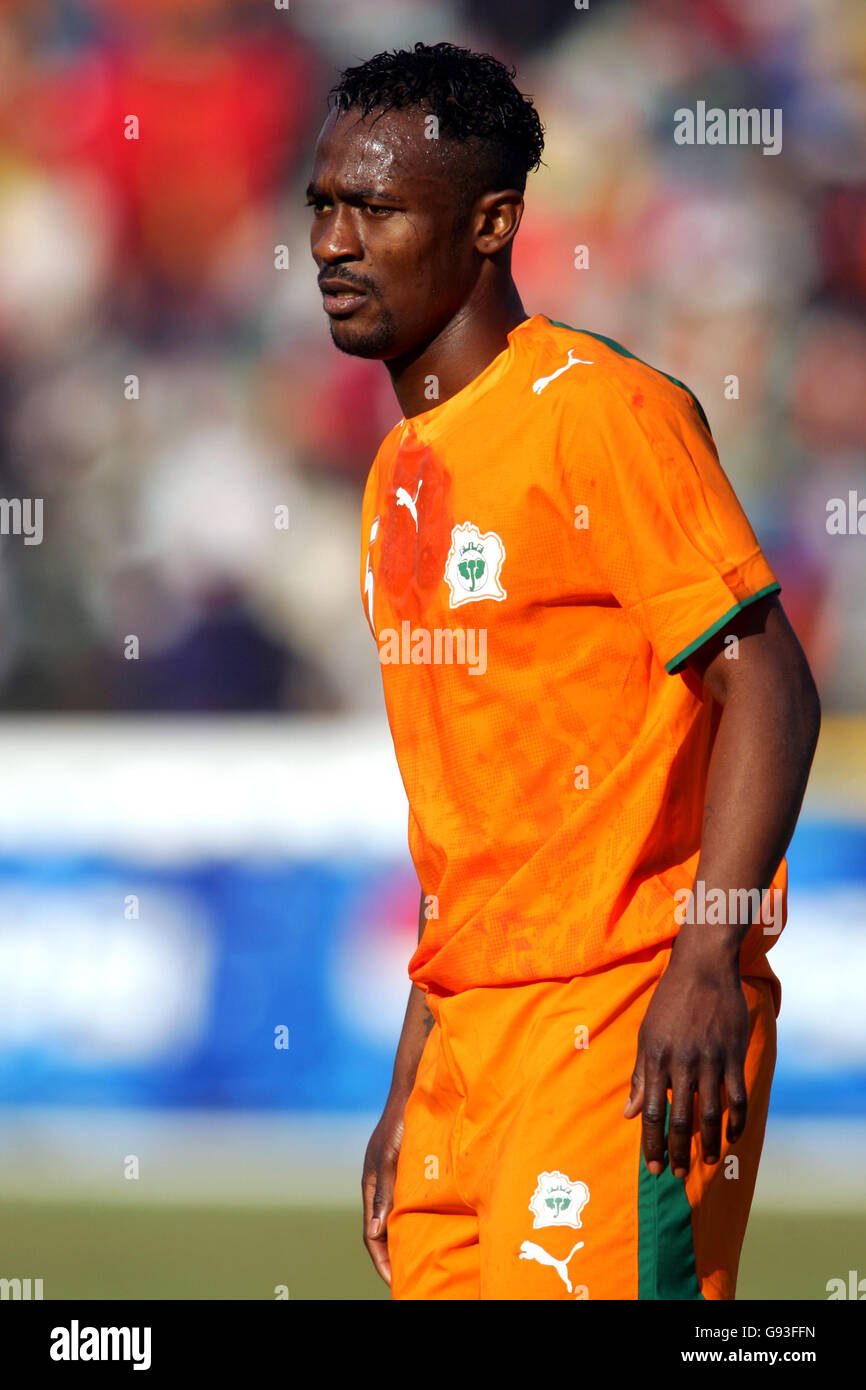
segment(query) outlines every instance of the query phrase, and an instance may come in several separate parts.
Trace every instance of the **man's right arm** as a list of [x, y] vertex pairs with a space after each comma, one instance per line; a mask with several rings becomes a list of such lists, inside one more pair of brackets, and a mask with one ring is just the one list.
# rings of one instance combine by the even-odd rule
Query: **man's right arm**
[[[382, 1116], [371, 1137], [366, 1151], [362, 1181], [364, 1216], [364, 1240], [377, 1271], [387, 1284], [392, 1283], [387, 1243], [387, 1221], [392, 1205], [397, 1162], [402, 1141], [405, 1106], [414, 1083], [418, 1065], [428, 1036], [434, 1021], [427, 1004], [425, 991], [412, 984], [395, 1060], [391, 1084]], [[425, 924], [425, 897], [422, 890], [419, 907], [418, 940], [420, 944]]]

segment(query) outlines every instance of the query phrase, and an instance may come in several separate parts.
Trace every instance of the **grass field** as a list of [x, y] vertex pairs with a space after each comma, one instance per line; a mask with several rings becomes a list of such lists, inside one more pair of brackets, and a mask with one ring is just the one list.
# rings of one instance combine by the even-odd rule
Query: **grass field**
[[[42, 1278], [45, 1299], [273, 1299], [275, 1286], [287, 1285], [291, 1300], [375, 1300], [389, 1296], [372, 1269], [359, 1237], [359, 1215], [343, 1206], [332, 1209], [123, 1206], [25, 1202], [0, 1203], [0, 1275]], [[741, 1299], [824, 1300], [826, 1281], [853, 1268], [866, 1272], [866, 1211], [849, 1213], [758, 1212], [753, 1215], [743, 1255], [738, 1295]]]

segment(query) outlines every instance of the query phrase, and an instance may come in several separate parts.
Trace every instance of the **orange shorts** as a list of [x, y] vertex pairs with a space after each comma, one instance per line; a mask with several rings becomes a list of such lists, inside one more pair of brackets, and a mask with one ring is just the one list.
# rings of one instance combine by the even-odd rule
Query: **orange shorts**
[[617, 1299], [733, 1299], [738, 1263], [757, 1173], [774, 1067], [778, 984], [774, 976], [743, 979], [752, 1025], [745, 1072], [749, 1104], [745, 1133], [735, 1147], [723, 1142], [719, 1163], [702, 1164], [700, 1134], [693, 1134], [691, 1170], [685, 1184], [666, 1168], [658, 1179], [648, 1173], [641, 1154], [641, 1118], [624, 1119], [640, 1024], [670, 953], [667, 947], [582, 977], [427, 997], [436, 1022], [427, 1041], [407, 1108], [388, 1237], [394, 1299]]

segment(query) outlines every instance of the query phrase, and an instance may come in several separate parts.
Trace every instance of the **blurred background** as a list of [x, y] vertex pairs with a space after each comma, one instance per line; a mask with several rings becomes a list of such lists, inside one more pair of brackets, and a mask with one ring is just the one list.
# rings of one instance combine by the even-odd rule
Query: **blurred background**
[[[406, 847], [406, 809], [381, 702], [379, 668], [358, 595], [360, 493], [379, 440], [400, 415], [382, 365], [342, 356], [331, 345], [315, 282], [303, 192], [329, 89], [342, 68], [385, 48], [448, 38], [514, 62], [547, 127], [546, 166], [531, 178], [514, 268], [526, 308], [611, 337], [693, 388], [708, 415], [724, 464], [774, 569], [822, 693], [826, 721], [806, 806], [792, 846], [790, 923], [771, 957], [783, 984], [779, 1063], [762, 1173], [742, 1266], [740, 1297], [822, 1299], [828, 1280], [866, 1266], [866, 535], [827, 533], [827, 501], [866, 496], [866, 23], [857, 0], [593, 0], [585, 11], [564, 0], [292, 0], [288, 10], [266, 0], [0, 0], [0, 496], [44, 499], [42, 544], [0, 535], [0, 1276], [43, 1279], [45, 1298], [261, 1298], [368, 1299], [386, 1296], [361, 1249], [358, 1189], [363, 1148], [387, 1089], [416, 929], [417, 889]], [[674, 144], [674, 110], [696, 104], [783, 109], [783, 151]], [[589, 247], [589, 268], [575, 269], [575, 246]]]

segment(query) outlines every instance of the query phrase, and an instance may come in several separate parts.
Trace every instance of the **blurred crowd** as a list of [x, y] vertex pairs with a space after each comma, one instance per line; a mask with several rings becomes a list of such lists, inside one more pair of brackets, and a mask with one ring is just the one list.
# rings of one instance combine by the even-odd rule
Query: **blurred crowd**
[[[44, 498], [44, 541], [0, 536], [0, 708], [10, 711], [349, 711], [379, 707], [379, 673], [358, 590], [360, 493], [378, 441], [401, 415], [382, 365], [342, 356], [332, 347], [315, 282], [304, 197], [314, 143], [338, 70], [383, 48], [448, 38], [514, 62], [547, 127], [545, 166], [531, 178], [514, 271], [527, 309], [606, 335], [690, 385], [704, 406], [726, 467], [782, 585], [782, 598], [811, 659], [828, 711], [866, 709], [866, 536], [829, 534], [827, 501], [866, 493], [866, 21], [857, 0], [591, 0], [584, 10], [558, 0], [322, 0], [64, 0], [0, 0], [0, 498]], [[783, 148], [678, 146], [673, 113], [700, 100], [716, 106], [782, 109]], [[577, 245], [588, 247], [588, 267], [575, 268]], [[126, 659], [131, 635], [141, 643], [138, 661]], [[274, 525], [278, 507], [288, 508], [288, 528]]]

